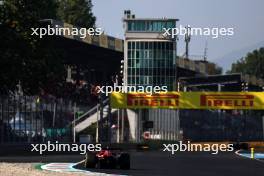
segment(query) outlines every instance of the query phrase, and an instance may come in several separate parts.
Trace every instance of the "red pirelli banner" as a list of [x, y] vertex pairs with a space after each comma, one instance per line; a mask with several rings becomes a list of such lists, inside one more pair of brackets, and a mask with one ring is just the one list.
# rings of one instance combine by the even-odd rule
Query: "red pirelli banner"
[[154, 94], [140, 93], [116, 93], [112, 93], [110, 99], [112, 108], [117, 108], [140, 109], [200, 109], [247, 109], [264, 110], [264, 92], [167, 92]]

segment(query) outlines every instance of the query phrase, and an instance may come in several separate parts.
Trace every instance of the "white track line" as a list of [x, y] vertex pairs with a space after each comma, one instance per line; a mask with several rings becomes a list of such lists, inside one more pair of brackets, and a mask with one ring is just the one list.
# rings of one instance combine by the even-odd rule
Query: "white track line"
[[249, 159], [256, 160], [260, 162], [264, 163], [263, 159], [262, 161], [261, 159], [248, 157], [244, 155], [239, 153], [241, 150], [239, 150], [234, 153], [241, 157]]
[[73, 167], [84, 162], [86, 160], [83, 160], [77, 163], [52, 163], [46, 164], [41, 166], [41, 169], [51, 171], [65, 173], [82, 173], [89, 176], [122, 176], [122, 175], [101, 173], [88, 171], [86, 170], [76, 169]]

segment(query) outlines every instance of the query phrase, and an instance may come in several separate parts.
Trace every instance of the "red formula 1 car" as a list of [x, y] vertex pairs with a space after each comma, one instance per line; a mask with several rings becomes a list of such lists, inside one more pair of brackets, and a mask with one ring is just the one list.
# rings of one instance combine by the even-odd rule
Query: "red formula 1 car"
[[85, 164], [85, 168], [107, 169], [122, 169], [126, 170], [130, 169], [130, 156], [128, 153], [106, 149], [107, 150], [103, 150], [97, 153], [91, 152], [87, 152], [86, 155]]

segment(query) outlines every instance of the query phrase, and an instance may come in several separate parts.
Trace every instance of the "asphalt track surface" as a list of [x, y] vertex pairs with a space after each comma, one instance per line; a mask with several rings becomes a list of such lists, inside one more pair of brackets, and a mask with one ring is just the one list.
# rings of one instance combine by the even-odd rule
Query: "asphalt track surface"
[[[133, 175], [138, 176], [206, 176], [264, 176], [264, 163], [259, 161], [241, 157], [233, 153], [222, 153], [215, 155], [207, 153], [202, 153], [198, 152], [196, 153], [186, 152], [176, 153], [174, 156], [168, 153], [160, 152], [131, 152], [131, 169], [126, 171], [127, 170], [96, 170], [88, 169], [91, 171], [113, 174]], [[55, 162], [77, 162], [83, 159], [84, 156], [77, 155], [59, 156], [39, 156], [25, 157], [0, 157], [0, 162], [42, 162], [46, 163]], [[79, 169], [84, 169], [82, 163], [76, 167]]]

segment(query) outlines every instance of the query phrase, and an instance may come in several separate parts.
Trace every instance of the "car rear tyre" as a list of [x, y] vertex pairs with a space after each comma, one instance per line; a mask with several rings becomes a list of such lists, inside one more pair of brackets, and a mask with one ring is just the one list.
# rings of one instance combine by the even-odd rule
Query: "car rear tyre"
[[85, 164], [85, 168], [95, 168], [96, 164], [97, 160], [96, 162], [97, 158], [96, 160], [96, 154], [95, 153], [87, 152], [86, 155]]

